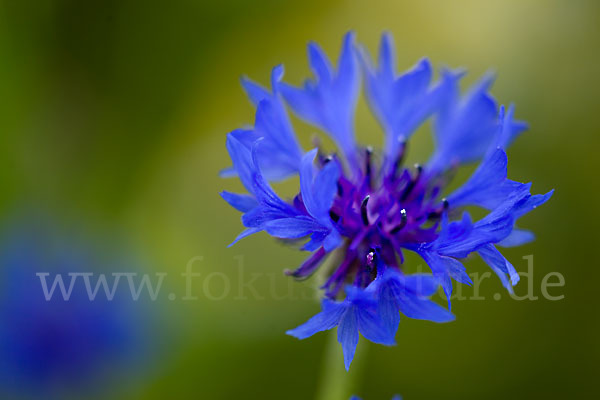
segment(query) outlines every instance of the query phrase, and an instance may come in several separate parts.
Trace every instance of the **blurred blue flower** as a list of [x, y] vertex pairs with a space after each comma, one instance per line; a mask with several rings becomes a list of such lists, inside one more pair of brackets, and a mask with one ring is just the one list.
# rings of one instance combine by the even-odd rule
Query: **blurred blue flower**
[[[114, 378], [126, 372], [129, 381], [136, 376], [152, 336], [147, 313], [140, 303], [135, 304], [117, 289], [112, 300], [108, 300], [101, 289], [91, 301], [83, 280], [73, 284], [70, 296], [65, 301], [57, 285], [50, 299], [46, 298], [38, 273], [48, 273], [48, 287], [52, 286], [55, 275], [61, 273], [68, 291], [70, 287], [68, 273], [98, 272], [98, 255], [78, 239], [63, 235], [37, 221], [10, 226], [4, 234], [0, 254], [0, 391], [14, 396], [50, 399], [93, 394], [102, 389], [108, 378]], [[127, 264], [130, 271], [133, 265]]]
[[[507, 179], [507, 158], [505, 149], [528, 125], [513, 119], [515, 107], [498, 106], [489, 92], [493, 79], [488, 74], [461, 97], [459, 87], [464, 71], [442, 70], [438, 82], [432, 82], [432, 67], [426, 58], [404, 74], [396, 74], [393, 45], [390, 35], [383, 34], [377, 66], [364, 48], [356, 45], [353, 33], [348, 33], [344, 39], [336, 69], [318, 45], [311, 43], [308, 48], [309, 62], [315, 77], [299, 88], [282, 82], [283, 66], [273, 68], [270, 91], [247, 79], [242, 82], [250, 98], [257, 107], [256, 124], [253, 129], [233, 131], [227, 135], [227, 146], [233, 165], [223, 176], [237, 175], [250, 194], [221, 193], [227, 202], [243, 213], [242, 222], [247, 229], [233, 242], [260, 231], [285, 240], [309, 239], [302, 248], [314, 253], [290, 275], [302, 280], [314, 273], [331, 252], [336, 251], [339, 263], [323, 284], [324, 298], [321, 312], [288, 334], [303, 339], [317, 332], [337, 327], [347, 369], [353, 358], [359, 334], [376, 343], [393, 344], [401, 313], [407, 317], [442, 322], [452, 321], [454, 315], [429, 299], [441, 285], [449, 301], [453, 282], [472, 283], [461, 260], [473, 253], [478, 253], [497, 275], [509, 292], [519, 279], [516, 269], [498, 251], [497, 246], [517, 246], [532, 240], [534, 234], [514, 227], [520, 217], [548, 200], [553, 194], [531, 195], [530, 185]], [[363, 75], [367, 101], [385, 134], [385, 145], [381, 153], [358, 146], [354, 135], [353, 118]], [[282, 100], [286, 101], [295, 115], [329, 134], [342, 152], [330, 153], [323, 149], [314, 149], [302, 154]], [[436, 148], [425, 165], [403, 166], [407, 139], [431, 117]], [[299, 173], [300, 191], [292, 201], [284, 201], [274, 192], [268, 182]], [[407, 275], [402, 272], [405, 250], [421, 256], [432, 270], [431, 275]], [[445, 195], [453, 171], [464, 163], [481, 162], [463, 186]], [[473, 222], [466, 206], [476, 206], [490, 211], [483, 219]]]

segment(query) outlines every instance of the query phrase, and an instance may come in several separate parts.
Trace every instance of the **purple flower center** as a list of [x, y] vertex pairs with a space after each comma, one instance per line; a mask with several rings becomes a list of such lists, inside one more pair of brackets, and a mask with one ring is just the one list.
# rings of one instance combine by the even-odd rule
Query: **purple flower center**
[[[340, 252], [344, 256], [323, 287], [326, 297], [335, 298], [345, 283], [351, 283], [359, 287], [365, 287], [376, 278], [377, 272], [373, 254], [376, 249], [385, 265], [399, 269], [404, 260], [402, 248], [414, 248], [420, 244], [433, 241], [439, 236], [436, 232], [442, 214], [449, 206], [445, 198], [439, 199], [440, 191], [446, 183], [444, 177], [429, 176], [419, 164], [409, 167], [402, 166], [406, 147], [403, 143], [395, 160], [377, 163], [370, 147], [364, 150], [360, 166], [351, 177], [342, 175], [338, 181], [337, 193], [329, 214], [337, 229], [346, 239]], [[322, 167], [330, 162], [341, 163], [336, 156], [319, 157], [319, 161]], [[304, 208], [299, 194], [294, 203], [301, 208]], [[324, 251], [319, 258], [326, 256]]]

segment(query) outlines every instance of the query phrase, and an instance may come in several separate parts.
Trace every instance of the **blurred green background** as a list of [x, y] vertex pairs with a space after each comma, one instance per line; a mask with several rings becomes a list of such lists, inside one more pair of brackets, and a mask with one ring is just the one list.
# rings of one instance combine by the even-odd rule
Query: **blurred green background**
[[[593, 249], [597, 246], [599, 145], [600, 2], [590, 0], [466, 1], [312, 1], [243, 0], [147, 2], [126, 0], [86, 1], [39, 1], [3, 1], [0, 10], [0, 214], [6, 223], [17, 214], [45, 215], [56, 223], [56, 230], [75, 229], [83, 235], [124, 243], [141, 259], [146, 273], [168, 272], [159, 300], [150, 306], [159, 327], [151, 353], [144, 372], [130, 371], [88, 390], [99, 397], [137, 399], [191, 398], [210, 399], [289, 399], [336, 398], [327, 392], [342, 378], [344, 386], [340, 399], [355, 393], [366, 399], [388, 399], [396, 392], [408, 399], [592, 398], [600, 371], [599, 325], [597, 295], [598, 261]], [[469, 84], [491, 67], [499, 74], [492, 92], [501, 104], [516, 103], [516, 117], [530, 122], [530, 130], [509, 149], [509, 177], [534, 183], [533, 192], [557, 191], [548, 204], [525, 217], [520, 225], [537, 233], [537, 242], [505, 252], [519, 272], [527, 269], [526, 255], [534, 255], [533, 293], [539, 296], [543, 275], [556, 270], [565, 276], [565, 287], [549, 289], [551, 294], [566, 296], [561, 301], [516, 301], [508, 298], [497, 279], [487, 279], [479, 289], [484, 301], [455, 301], [456, 322], [440, 325], [403, 318], [395, 348], [374, 345], [361, 338], [358, 356], [349, 374], [344, 377], [341, 355], [333, 351], [332, 362], [325, 357], [331, 337], [325, 333], [301, 342], [283, 334], [318, 311], [314, 281], [293, 283], [280, 272], [297, 265], [305, 255], [259, 234], [226, 248], [241, 229], [239, 214], [218, 197], [219, 190], [240, 190], [238, 182], [218, 179], [218, 170], [230, 165], [225, 148], [225, 133], [253, 121], [253, 110], [238, 84], [242, 74], [266, 84], [272, 65], [285, 64], [287, 81], [298, 84], [308, 73], [305, 44], [314, 39], [335, 59], [344, 33], [355, 29], [359, 40], [375, 53], [382, 30], [394, 33], [400, 69], [406, 69], [425, 55], [437, 66], [467, 67]], [[362, 100], [356, 121], [360, 142], [381, 145], [381, 134]], [[193, 268], [202, 275], [194, 282], [195, 301], [183, 301], [185, 264], [200, 255]], [[424, 160], [432, 144], [428, 133], [423, 132], [411, 142], [411, 158]], [[297, 130], [306, 149], [312, 131], [304, 125]], [[471, 271], [487, 271], [478, 260], [466, 262]], [[526, 280], [515, 289], [518, 295], [526, 291]], [[165, 297], [168, 292], [178, 293], [174, 302]], [[238, 287], [254, 278], [251, 287]]]

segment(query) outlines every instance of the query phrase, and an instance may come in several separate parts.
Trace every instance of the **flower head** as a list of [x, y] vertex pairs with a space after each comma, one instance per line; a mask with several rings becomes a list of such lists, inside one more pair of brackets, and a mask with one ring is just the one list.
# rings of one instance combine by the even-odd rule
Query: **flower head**
[[[0, 262], [2, 266], [0, 273], [0, 386], [8, 398], [64, 398], [67, 392], [72, 395], [99, 390], [117, 374], [126, 370], [138, 369], [149, 353], [152, 326], [145, 310], [126, 301], [127, 293], [114, 284], [109, 295], [109, 283], [104, 279], [104, 294], [101, 289], [102, 279], [81, 281], [74, 275], [97, 267], [98, 254], [92, 250], [92, 244], [68, 235], [58, 234], [56, 226], [46, 226], [41, 218], [10, 223], [10, 229], [0, 232], [3, 240], [0, 250]], [[120, 253], [113, 261], [122, 262]]]
[[[407, 72], [397, 75], [391, 36], [384, 34], [376, 66], [366, 51], [355, 44], [353, 32], [345, 36], [336, 69], [317, 44], [311, 43], [308, 48], [309, 62], [315, 77], [299, 88], [282, 82], [283, 68], [279, 65], [272, 70], [272, 91], [244, 78], [243, 85], [257, 109], [254, 129], [228, 133], [226, 145], [234, 165], [224, 175], [237, 174], [249, 194], [222, 193], [224, 200], [243, 213], [242, 222], [246, 228], [235, 241], [261, 230], [281, 239], [308, 239], [302, 249], [313, 253], [290, 276], [305, 279], [318, 269], [331, 252], [336, 252], [338, 262], [322, 286], [324, 293], [321, 312], [287, 334], [303, 339], [317, 332], [337, 327], [347, 369], [352, 360], [360, 333], [374, 343], [393, 344], [401, 313], [407, 317], [442, 322], [452, 321], [454, 315], [429, 299], [441, 285], [449, 301], [454, 281], [467, 284], [471, 281], [461, 260], [476, 252], [489, 265], [510, 292], [519, 279], [516, 269], [498, 251], [497, 246], [516, 246], [532, 240], [533, 234], [515, 227], [516, 220], [547, 200], [553, 194], [531, 195], [530, 185], [507, 179], [507, 158], [505, 149], [528, 125], [513, 119], [514, 107], [498, 106], [488, 91], [492, 83], [492, 76], [486, 76], [461, 97], [458, 84], [465, 72], [442, 70], [438, 82], [432, 82], [432, 67], [426, 58]], [[369, 106], [381, 125], [385, 135], [385, 144], [380, 153], [356, 143], [353, 124], [354, 114], [362, 77]], [[305, 153], [300, 149], [284, 105], [284, 100], [298, 117], [326, 132], [339, 147], [340, 153], [317, 148]], [[403, 162], [409, 137], [428, 119], [433, 119], [435, 151], [424, 165], [405, 166]], [[298, 173], [300, 182], [299, 194], [289, 201], [282, 200], [268, 183]], [[406, 275], [402, 270], [406, 250], [420, 255], [431, 269], [431, 275]], [[453, 171], [465, 163], [480, 162], [478, 167], [462, 186], [450, 193], [445, 193]], [[488, 215], [474, 222], [466, 209], [470, 205], [488, 210]]]

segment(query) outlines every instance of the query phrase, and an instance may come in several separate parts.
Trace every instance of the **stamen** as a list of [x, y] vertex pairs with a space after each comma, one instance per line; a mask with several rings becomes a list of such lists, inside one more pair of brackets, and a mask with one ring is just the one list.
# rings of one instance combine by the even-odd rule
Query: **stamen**
[[361, 215], [363, 223], [365, 226], [369, 226], [369, 221], [368, 216], [367, 205], [371, 195], [367, 195], [363, 200], [361, 204]]
[[403, 139], [399, 139], [398, 153], [392, 167], [391, 174], [391, 179], [394, 180], [398, 177], [397, 176], [398, 170], [399, 170], [403, 163], [406, 152], [406, 149], [407, 145], [405, 140]]
[[415, 176], [411, 179], [401, 196], [400, 199], [402, 201], [406, 200], [406, 199], [410, 194], [416, 185], [416, 184], [421, 176], [423, 168], [420, 164], [415, 164], [414, 167], [416, 171], [416, 172]]
[[365, 169], [366, 181], [367, 186], [370, 188], [373, 186], [371, 184], [372, 180], [372, 155], [373, 149], [369, 145], [366, 149]]
[[397, 233], [406, 226], [407, 222], [407, 214], [405, 209], [402, 209], [400, 212], [401, 216], [401, 220], [400, 224], [393, 228], [390, 232], [391, 234], [395, 234]]
[[367, 255], [366, 257], [367, 261], [367, 265], [370, 267], [373, 267], [375, 264], [375, 254], [373, 250], [371, 250]]
[[337, 223], [339, 221], [340, 217], [338, 214], [333, 211], [329, 211], [329, 215], [332, 220]]
[[432, 218], [430, 219], [436, 218], [440, 218], [443, 213], [443, 212], [447, 210], [449, 206], [449, 201], [445, 198], [443, 198], [441, 207], [437, 207], [439, 208], [427, 214], [427, 218]]

